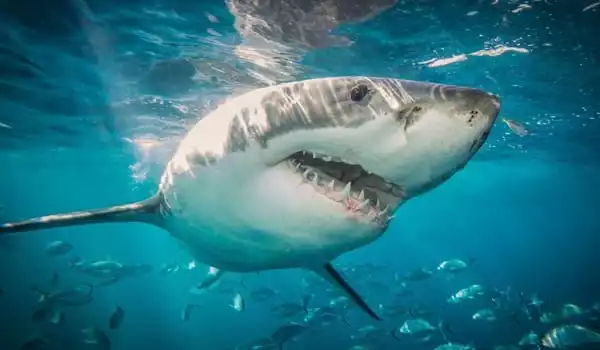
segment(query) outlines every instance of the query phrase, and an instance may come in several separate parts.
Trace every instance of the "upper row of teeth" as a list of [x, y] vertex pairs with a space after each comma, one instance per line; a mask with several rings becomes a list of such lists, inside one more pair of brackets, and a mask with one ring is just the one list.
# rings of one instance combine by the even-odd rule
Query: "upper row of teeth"
[[[403, 197], [404, 193], [399, 189], [392, 184], [386, 181], [387, 189], [382, 191], [391, 192], [395, 196], [399, 197]], [[352, 163], [336, 158], [328, 156], [323, 156], [313, 153], [312, 152], [313, 158], [318, 158], [322, 159], [326, 161], [338, 161], [343, 162], [347, 164], [352, 164]], [[297, 171], [301, 171], [302, 164], [298, 161], [294, 159], [291, 159], [290, 162], [295, 167]], [[305, 170], [304, 174], [306, 178], [310, 181], [307, 176], [308, 173]], [[302, 151], [303, 155], [306, 155], [306, 152]], [[371, 172], [367, 171], [368, 174], [372, 174]], [[319, 177], [315, 172], [315, 176]]]
[[[378, 198], [374, 208], [371, 204], [371, 200], [365, 197], [364, 190], [361, 190], [359, 194], [354, 196], [360, 201], [360, 204], [354, 208], [354, 211], [361, 211], [371, 205], [371, 208], [374, 209], [374, 215], [376, 219], [381, 219], [391, 210], [389, 205], [382, 209], [380, 200]], [[319, 174], [308, 168], [303, 173], [303, 177], [309, 182], [316, 186], [319, 186], [318, 179], [319, 181]], [[349, 181], [345, 186], [341, 193], [341, 202], [346, 205], [350, 204], [348, 201], [351, 197], [351, 184]], [[298, 171], [302, 171], [300, 163], [292, 159], [290, 162]], [[327, 189], [331, 191], [335, 190], [335, 180], [331, 180], [327, 185]], [[311, 171], [314, 175], [311, 180], [310, 178]], [[389, 217], [387, 221], [391, 220], [394, 217]]]
[[354, 165], [354, 163], [337, 157], [333, 157], [331, 156], [318, 154], [313, 152], [311, 153], [305, 152], [307, 151], [303, 151], [300, 153], [304, 156], [312, 155], [313, 160], [314, 159], [321, 159], [325, 161], [332, 162], [330, 161], [341, 162], [348, 164]]

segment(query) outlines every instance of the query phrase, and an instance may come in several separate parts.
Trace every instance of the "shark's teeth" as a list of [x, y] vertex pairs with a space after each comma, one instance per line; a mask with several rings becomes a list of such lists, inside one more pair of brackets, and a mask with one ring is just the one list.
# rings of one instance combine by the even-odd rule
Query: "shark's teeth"
[[[371, 199], [366, 197], [365, 189], [360, 189], [360, 191], [353, 191], [351, 182], [345, 183], [341, 182], [325, 172], [321, 172], [319, 168], [303, 164], [302, 158], [298, 159], [291, 158], [288, 163], [290, 167], [303, 177], [305, 183], [312, 185], [318, 192], [341, 204], [348, 211], [348, 215], [359, 216], [385, 229], [391, 220], [395, 217], [392, 213], [399, 205], [405, 195], [401, 188], [389, 182], [385, 181], [385, 187], [384, 191], [391, 194], [399, 198], [400, 202], [389, 203], [384, 197]], [[302, 151], [302, 156], [313, 159], [318, 158], [326, 161], [343, 162], [349, 164], [353, 163], [336, 157], [321, 155], [317, 153]]]
[[314, 178], [313, 176], [312, 182], [314, 185], [318, 185], [318, 180], [319, 178], [317, 173], [314, 173]]
[[344, 199], [350, 195], [351, 187], [351, 183], [347, 183], [343, 190], [342, 191], [342, 198]]
[[386, 207], [378, 213], [378, 217], [379, 215], [380, 217], [384, 215], [388, 212], [389, 208], [389, 205], [386, 205]]
[[367, 199], [363, 201], [356, 209], [357, 211], [361, 211], [369, 205], [370, 203], [369, 199]]

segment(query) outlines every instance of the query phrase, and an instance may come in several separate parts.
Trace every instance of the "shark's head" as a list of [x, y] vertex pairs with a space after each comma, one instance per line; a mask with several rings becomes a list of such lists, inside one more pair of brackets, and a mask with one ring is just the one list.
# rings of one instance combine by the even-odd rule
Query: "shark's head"
[[308, 184], [301, 189], [339, 203], [340, 209], [377, 221], [377, 214], [386, 208], [390, 214], [402, 201], [436, 187], [464, 167], [484, 143], [499, 112], [500, 104], [498, 97], [478, 89], [393, 79], [357, 77], [344, 77], [313, 80], [288, 84], [265, 94], [262, 104], [266, 112], [263, 118], [255, 118], [255, 137], [263, 146], [263, 160], [270, 165], [278, 165]]
[[[198, 124], [188, 137], [189, 145], [182, 144], [183, 153], [181, 159], [196, 159], [200, 153], [207, 163], [222, 163], [230, 169], [220, 170], [210, 186], [215, 189], [225, 182], [237, 194], [236, 198], [229, 197], [228, 206], [233, 207], [227, 221], [244, 214], [245, 227], [251, 226], [275, 232], [292, 232], [306, 240], [303, 244], [358, 246], [375, 237], [385, 229], [389, 218], [401, 203], [441, 184], [464, 166], [484, 143], [499, 112], [500, 102], [496, 96], [477, 89], [394, 79], [361, 77], [337, 77], [294, 82], [256, 90], [236, 98], [216, 110], [214, 118]], [[214, 212], [224, 213], [229, 207], [221, 207]], [[216, 190], [213, 203], [224, 190]], [[353, 228], [357, 236], [355, 240], [351, 239]], [[190, 169], [185, 162], [182, 170]], [[236, 177], [226, 181], [227, 176]]]

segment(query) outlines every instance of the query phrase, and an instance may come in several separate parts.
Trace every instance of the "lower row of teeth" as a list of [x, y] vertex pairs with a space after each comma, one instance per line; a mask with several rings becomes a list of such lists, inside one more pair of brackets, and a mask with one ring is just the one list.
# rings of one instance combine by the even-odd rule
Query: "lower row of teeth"
[[[347, 209], [352, 211], [365, 213], [378, 223], [385, 224], [394, 218], [394, 216], [387, 216], [390, 211], [390, 206], [386, 205], [382, 210], [380, 200], [378, 198], [374, 206], [373, 206], [370, 199], [366, 198], [363, 190], [361, 190], [359, 194], [353, 194], [351, 191], [351, 183], [347, 183], [341, 192], [335, 191], [335, 180], [331, 180], [328, 184], [319, 183], [319, 177], [318, 173], [307, 167], [302, 166], [299, 162], [291, 159], [290, 163], [298, 172], [302, 172], [304, 179], [316, 187], [331, 192], [325, 192], [331, 199], [344, 204]], [[331, 194], [338, 195], [334, 198], [330, 197]], [[354, 204], [355, 200], [358, 201], [358, 205]]]

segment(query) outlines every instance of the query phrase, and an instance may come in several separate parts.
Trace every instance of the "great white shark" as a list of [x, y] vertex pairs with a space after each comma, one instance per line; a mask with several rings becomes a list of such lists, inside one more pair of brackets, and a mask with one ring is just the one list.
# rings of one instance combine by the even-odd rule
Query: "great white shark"
[[52, 215], [0, 225], [0, 234], [5, 234], [95, 223], [141, 222], [159, 226], [184, 243], [197, 261], [213, 267], [212, 284], [224, 271], [245, 272], [294, 268], [310, 269], [340, 287], [358, 306], [375, 319], [379, 317], [333, 267], [331, 261], [345, 253], [373, 242], [385, 232], [394, 213], [403, 203], [440, 185], [465, 166], [486, 140], [500, 109], [500, 101], [497, 96], [478, 89], [380, 77], [349, 76], [304, 80], [256, 89], [227, 100], [198, 122], [188, 133], [165, 168], [156, 195], [139, 202], [100, 209]]

